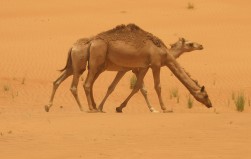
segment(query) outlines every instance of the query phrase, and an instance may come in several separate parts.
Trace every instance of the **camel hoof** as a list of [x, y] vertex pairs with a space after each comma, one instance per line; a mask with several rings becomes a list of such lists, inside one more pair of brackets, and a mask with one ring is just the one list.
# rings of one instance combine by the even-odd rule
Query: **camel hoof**
[[154, 113], [159, 113], [159, 111], [154, 109], [150, 109], [151, 112]]
[[44, 107], [46, 112], [49, 112], [50, 107], [48, 105], [44, 105], [46, 106]]
[[80, 108], [80, 111], [83, 112], [84, 111], [83, 108]]
[[103, 113], [107, 113], [105, 111], [98, 109], [98, 112]]
[[122, 109], [119, 107], [117, 107], [116, 110], [117, 113], [122, 113]]
[[92, 110], [87, 111], [87, 113], [96, 113], [100, 112], [96, 109], [92, 109]]
[[173, 113], [173, 110], [163, 110], [163, 113]]

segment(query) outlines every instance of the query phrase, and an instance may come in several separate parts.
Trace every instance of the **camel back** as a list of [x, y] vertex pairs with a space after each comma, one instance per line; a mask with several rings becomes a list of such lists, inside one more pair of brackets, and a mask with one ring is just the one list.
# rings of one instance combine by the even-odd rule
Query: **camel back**
[[150, 40], [154, 43], [153, 44], [157, 46], [158, 47], [162, 47], [166, 48], [166, 46], [162, 41], [162, 40], [150, 33], [145, 31], [136, 25], [134, 24], [130, 24], [126, 25], [122, 24], [123, 25], [119, 25], [112, 29], [101, 33], [97, 35], [96, 34], [96, 38], [105, 40], [107, 42], [119, 40], [119, 41], [123, 41], [131, 45], [133, 45], [137, 47], [141, 47], [145, 45], [145, 41]]
[[76, 41], [73, 45], [78, 45], [79, 46], [84, 45], [90, 43], [93, 39], [93, 37], [89, 37], [91, 38], [81, 38]]

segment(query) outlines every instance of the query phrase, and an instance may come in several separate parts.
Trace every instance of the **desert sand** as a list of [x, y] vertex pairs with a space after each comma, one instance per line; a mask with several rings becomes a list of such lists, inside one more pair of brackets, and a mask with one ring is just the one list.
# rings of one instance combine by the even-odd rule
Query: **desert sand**
[[[118, 2], [114, 0], [100, 1], [41, 0], [33, 1], [4, 0], [0, 1], [0, 60], [0, 158], [8, 159], [47, 158], [61, 159], [84, 158], [173, 158], [234, 159], [238, 158], [245, 159], [251, 158], [251, 108], [250, 104], [251, 96], [251, 67], [250, 63], [251, 55], [250, 49], [251, 25], [251, 2], [232, 0], [190, 1], [194, 5], [193, 9], [187, 9], [189, 1], [181, 0], [177, 1], [154, 0], [122, 1]], [[44, 105], [48, 103], [52, 87], [52, 82], [61, 74], [57, 71], [65, 66], [68, 48], [79, 38], [92, 36], [121, 24], [129, 23], [135, 23], [145, 30], [154, 34], [168, 44], [174, 43], [181, 37], [203, 44], [204, 50], [196, 51], [182, 55], [177, 61], [201, 84], [205, 86], [214, 107], [209, 109], [193, 99], [193, 106], [190, 110], [187, 105], [189, 92], [172, 74], [167, 68], [162, 68], [161, 75], [162, 94], [166, 105], [174, 113], [150, 113], [142, 96], [139, 92], [131, 99], [123, 114], [115, 114], [115, 109], [130, 93], [130, 79], [133, 73], [128, 73], [120, 82], [114, 92], [108, 99], [104, 107], [105, 113], [88, 114], [80, 111], [70, 91], [71, 78], [67, 79], [58, 89], [53, 106], [48, 114], [44, 110]], [[116, 73], [107, 71], [102, 74], [94, 84], [94, 95], [96, 102], [100, 103]], [[145, 82], [151, 104], [157, 109], [161, 111], [153, 85], [152, 74], [150, 70], [145, 77]], [[85, 110], [89, 110], [83, 88], [83, 81], [87, 75], [86, 71], [82, 76], [78, 89], [79, 95]], [[245, 96], [245, 108], [243, 112], [237, 112], [234, 101], [240, 91]], [[178, 89], [178, 99], [170, 96], [171, 92]]]

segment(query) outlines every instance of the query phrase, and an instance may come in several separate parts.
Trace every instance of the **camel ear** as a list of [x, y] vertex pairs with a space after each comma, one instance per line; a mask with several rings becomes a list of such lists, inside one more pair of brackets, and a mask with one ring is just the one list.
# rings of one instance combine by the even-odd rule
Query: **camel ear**
[[203, 85], [201, 88], [201, 92], [204, 92], [205, 91], [205, 87]]
[[183, 43], [185, 43], [185, 39], [183, 38], [179, 38], [179, 42], [180, 41]]
[[184, 45], [186, 41], [184, 38], [179, 38], [179, 42], [180, 40], [183, 46]]

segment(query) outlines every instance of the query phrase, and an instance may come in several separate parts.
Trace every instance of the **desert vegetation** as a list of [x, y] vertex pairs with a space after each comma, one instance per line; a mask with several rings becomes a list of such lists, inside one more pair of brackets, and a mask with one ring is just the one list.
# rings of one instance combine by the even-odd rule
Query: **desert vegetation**
[[190, 110], [193, 106], [193, 101], [194, 103], [193, 97], [192, 99], [190, 95], [188, 95], [187, 102], [187, 106]]
[[187, 5], [187, 9], [191, 10], [195, 8], [193, 3], [189, 2]]
[[137, 81], [137, 78], [135, 74], [133, 74], [130, 79], [130, 89], [133, 89], [134, 88]]
[[245, 107], [245, 103], [246, 101], [245, 96], [243, 92], [239, 92], [235, 98], [234, 101], [236, 108], [237, 111], [239, 112], [243, 112]]

